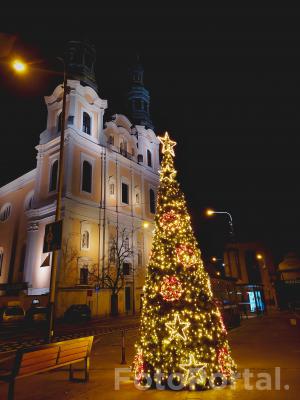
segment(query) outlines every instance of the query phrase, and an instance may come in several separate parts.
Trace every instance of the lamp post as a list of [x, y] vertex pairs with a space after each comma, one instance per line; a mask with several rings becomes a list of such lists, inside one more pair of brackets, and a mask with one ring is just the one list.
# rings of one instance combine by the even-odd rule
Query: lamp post
[[[65, 128], [66, 105], [67, 85], [67, 80], [66, 67], [65, 62], [63, 58], [57, 58], [63, 65], [63, 98], [61, 118], [60, 148], [59, 151], [59, 160], [58, 179], [57, 190], [56, 205], [55, 222], [60, 221], [61, 219], [61, 211], [62, 197], [64, 174], [64, 150]], [[49, 320], [48, 337], [48, 341], [51, 342], [54, 332], [55, 301], [56, 295], [56, 281], [58, 262], [58, 250], [53, 251], [51, 273], [50, 282], [49, 305]]]
[[210, 209], [206, 210], [206, 216], [211, 216], [215, 214], [224, 214], [228, 216], [229, 220], [229, 228], [230, 228], [229, 232], [232, 240], [234, 239], [234, 234], [233, 221], [232, 217], [230, 213], [226, 211], [217, 211]]
[[[59, 160], [58, 175], [57, 190], [56, 203], [55, 222], [61, 221], [61, 210], [63, 186], [64, 174], [64, 148], [65, 130], [66, 108], [66, 96], [68, 91], [67, 84], [67, 80], [66, 67], [65, 62], [63, 58], [57, 57], [57, 59], [62, 63], [63, 67], [63, 98], [61, 118], [60, 146], [59, 151]], [[50, 282], [49, 297], [49, 305], [48, 328], [48, 341], [51, 342], [53, 336], [54, 316], [55, 305], [56, 289], [56, 280], [58, 261], [58, 250], [54, 250], [52, 256], [52, 261]], [[21, 74], [27, 71], [28, 64], [24, 63], [21, 59], [14, 59], [11, 65], [15, 72]]]

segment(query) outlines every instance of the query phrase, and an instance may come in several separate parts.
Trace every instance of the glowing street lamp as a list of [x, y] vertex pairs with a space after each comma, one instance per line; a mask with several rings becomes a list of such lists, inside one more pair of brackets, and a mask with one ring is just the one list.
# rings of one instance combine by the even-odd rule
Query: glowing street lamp
[[211, 209], [207, 209], [206, 211], [206, 215], [210, 217], [211, 216], [215, 214], [224, 214], [228, 216], [229, 218], [230, 234], [233, 240], [234, 234], [233, 225], [233, 221], [232, 217], [230, 213], [226, 211], [216, 211]]
[[262, 260], [263, 258], [262, 254], [258, 253], [257, 252], [256, 257], [258, 260]]
[[27, 67], [26, 63], [25, 63], [19, 59], [15, 59], [14, 61], [13, 59], [12, 65], [11, 63], [13, 69], [18, 73], [22, 73], [26, 72], [27, 68]]

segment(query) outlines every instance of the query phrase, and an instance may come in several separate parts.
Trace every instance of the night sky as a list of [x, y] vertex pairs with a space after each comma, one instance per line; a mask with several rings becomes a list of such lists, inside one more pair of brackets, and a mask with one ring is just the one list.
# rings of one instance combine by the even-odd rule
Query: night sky
[[272, 250], [277, 261], [287, 251], [299, 248], [300, 234], [299, 152], [300, 118], [300, 9], [212, 9], [183, 7], [149, 8], [134, 8], [125, 1], [122, 7], [108, 8], [99, 2], [99, 8], [84, 8], [84, 2], [78, 9], [70, 6], [65, 11], [58, 8], [40, 10], [35, 7], [1, 10], [1, 31], [17, 34], [17, 39], [11, 57], [14, 53], [34, 62], [30, 73], [22, 77], [14, 77], [2, 58], [0, 75], [1, 129], [0, 186], [35, 167], [35, 146], [46, 123], [46, 110], [42, 96], [51, 94], [60, 77], [45, 70], [59, 68], [53, 59], [62, 53], [67, 40], [88, 37], [97, 47], [97, 76], [100, 96], [108, 100], [107, 120], [112, 113], [121, 113], [125, 110], [128, 85], [128, 69], [138, 52], [145, 70], [145, 85], [151, 93], [151, 115], [157, 135], [167, 130], [178, 143], [176, 150], [176, 164], [181, 185], [185, 193], [195, 230], [198, 236], [201, 249], [205, 256], [221, 255], [224, 243], [228, 240], [228, 222], [221, 216], [207, 220], [203, 210], [208, 207], [232, 212], [237, 241], [264, 241]]

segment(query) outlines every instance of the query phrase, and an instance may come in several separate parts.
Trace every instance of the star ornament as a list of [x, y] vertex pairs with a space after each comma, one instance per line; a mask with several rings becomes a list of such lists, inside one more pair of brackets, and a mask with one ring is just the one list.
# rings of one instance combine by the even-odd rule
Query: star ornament
[[203, 384], [205, 383], [206, 373], [205, 368], [207, 365], [206, 363], [202, 364], [196, 362], [194, 354], [190, 354], [189, 357], [189, 362], [185, 364], [180, 364], [179, 366], [184, 372], [184, 376], [183, 381], [184, 385], [195, 385], [196, 383]]
[[158, 137], [159, 140], [162, 144], [163, 145], [162, 149], [162, 153], [169, 153], [173, 156], [175, 156], [174, 149], [173, 150], [174, 146], [175, 148], [176, 142], [171, 140], [167, 131], [166, 133], [165, 131], [165, 135], [162, 137]]
[[173, 322], [169, 322], [165, 324], [167, 327], [170, 333], [170, 340], [175, 339], [181, 339], [185, 341], [187, 340], [187, 337], [186, 332], [190, 326], [190, 322], [184, 322], [180, 320], [179, 314], [176, 314]]

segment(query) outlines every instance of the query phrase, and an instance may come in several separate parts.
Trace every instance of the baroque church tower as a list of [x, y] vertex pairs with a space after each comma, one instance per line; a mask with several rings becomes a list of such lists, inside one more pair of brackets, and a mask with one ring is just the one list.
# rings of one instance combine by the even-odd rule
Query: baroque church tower
[[[96, 275], [101, 280], [108, 268], [115, 267], [111, 255], [112, 244], [125, 232], [127, 245], [133, 250], [125, 261], [127, 272], [123, 286], [118, 295], [119, 313], [139, 310], [145, 269], [151, 246], [159, 163], [159, 142], [154, 132], [149, 113], [149, 92], [143, 87], [143, 70], [139, 62], [132, 71], [132, 85], [129, 96], [132, 107], [131, 119], [118, 113], [107, 123], [103, 123], [108, 101], [101, 99], [95, 75], [96, 50], [89, 42], [71, 41], [67, 45], [66, 58], [68, 83], [69, 88], [66, 105], [64, 178], [62, 204], [63, 236], [57, 280], [57, 315], [61, 316], [71, 304], [89, 303], [93, 315], [105, 315], [111, 312], [111, 290], [103, 288], [97, 293], [90, 278]], [[46, 296], [49, 291], [51, 264], [51, 253], [43, 253], [43, 243], [46, 224], [54, 221], [56, 202], [63, 88], [61, 84], [56, 87], [51, 95], [44, 98], [47, 108], [47, 123], [37, 146], [37, 164], [35, 169], [0, 189], [0, 233], [0, 283], [7, 284], [13, 287], [23, 282], [28, 288], [23, 292], [27, 296]], [[3, 289], [0, 294], [7, 295]]]

